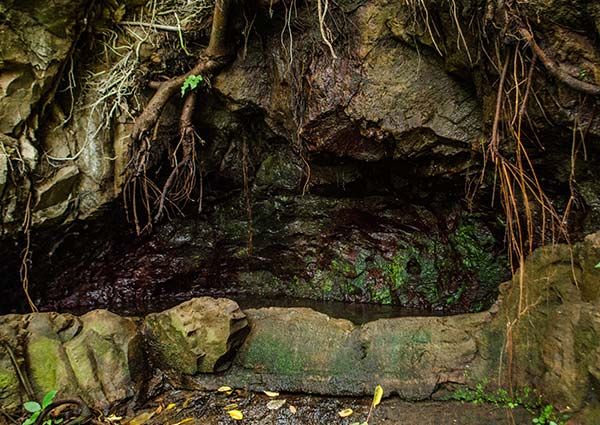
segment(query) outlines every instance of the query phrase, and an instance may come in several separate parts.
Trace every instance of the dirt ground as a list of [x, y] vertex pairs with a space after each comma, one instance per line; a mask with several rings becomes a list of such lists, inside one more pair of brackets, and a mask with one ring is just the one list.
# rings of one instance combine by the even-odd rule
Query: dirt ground
[[[230, 394], [215, 392], [192, 392], [176, 391], [165, 394], [151, 401], [131, 419], [121, 421], [127, 425], [197, 425], [253, 424], [270, 425], [310, 425], [363, 423], [367, 418], [371, 400], [366, 398], [332, 398], [304, 395], [286, 394], [270, 397], [262, 394], [248, 393], [241, 390], [234, 391]], [[370, 425], [398, 424], [409, 425], [485, 425], [502, 424], [523, 425], [532, 423], [532, 415], [523, 409], [507, 409], [490, 405], [477, 405], [470, 403], [432, 401], [411, 403], [394, 397], [383, 400], [375, 409], [369, 421]], [[227, 411], [238, 410], [244, 417], [239, 420], [233, 419]], [[352, 409], [353, 413], [343, 419], [338, 413], [345, 409]]]

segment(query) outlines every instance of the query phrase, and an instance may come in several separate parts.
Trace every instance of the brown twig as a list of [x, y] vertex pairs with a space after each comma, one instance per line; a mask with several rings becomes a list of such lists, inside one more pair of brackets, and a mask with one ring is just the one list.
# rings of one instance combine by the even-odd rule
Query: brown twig
[[40, 425], [44, 423], [44, 420], [50, 412], [59, 407], [65, 405], [77, 405], [80, 410], [80, 415], [69, 422], [73, 424], [82, 424], [87, 423], [95, 425], [101, 425], [103, 424], [93, 418], [91, 411], [85, 402], [81, 399], [77, 397], [72, 398], [62, 399], [53, 402], [43, 409], [34, 424], [35, 425]]

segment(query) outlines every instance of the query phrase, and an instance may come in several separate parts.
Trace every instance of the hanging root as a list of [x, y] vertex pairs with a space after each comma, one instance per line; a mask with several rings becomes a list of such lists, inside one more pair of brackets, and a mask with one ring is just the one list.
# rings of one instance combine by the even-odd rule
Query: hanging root
[[23, 219], [22, 229], [25, 236], [26, 245], [22, 252], [22, 259], [20, 271], [20, 274], [23, 291], [32, 312], [39, 312], [33, 301], [29, 293], [29, 279], [28, 266], [31, 241], [31, 219], [32, 209], [31, 205], [32, 197], [32, 193], [30, 192], [26, 203], [24, 221]]
[[[156, 207], [154, 221], [160, 220], [164, 215], [167, 201], [172, 202], [183, 199], [191, 199], [191, 195], [196, 185], [196, 141], [201, 141], [194, 128], [192, 119], [196, 103], [196, 92], [192, 90], [187, 94], [180, 117], [180, 134], [179, 143], [172, 156], [173, 169], [160, 191], [152, 184], [149, 188], [146, 172], [150, 155], [150, 149], [156, 138], [158, 124], [162, 111], [171, 98], [178, 93], [188, 77], [201, 75], [205, 79], [210, 79], [232, 60], [232, 52], [227, 41], [227, 30], [232, 0], [217, 0], [215, 4], [209, 45], [194, 67], [185, 74], [160, 82], [152, 82], [148, 85], [156, 91], [142, 112], [135, 120], [131, 136], [135, 146], [132, 161], [133, 171], [128, 183], [131, 187], [128, 195], [131, 205], [126, 201], [126, 210], [131, 213], [138, 234], [146, 228], [140, 226], [136, 197], [140, 193], [149, 227], [152, 221], [152, 210]], [[158, 201], [153, 205], [149, 198], [158, 192]], [[179, 149], [181, 153], [181, 159], [176, 159]]]
[[337, 59], [333, 46], [330, 40], [331, 32], [327, 26], [325, 22], [326, 15], [328, 10], [328, 0], [317, 0], [318, 17], [319, 23], [319, 28], [323, 42], [327, 45], [333, 58]]
[[155, 219], [156, 222], [161, 219], [165, 208], [165, 202], [166, 198], [170, 192], [174, 183], [179, 183], [178, 187], [173, 192], [172, 200], [189, 199], [194, 188], [195, 184], [196, 165], [195, 150], [196, 139], [200, 140], [196, 133], [192, 122], [192, 118], [196, 101], [196, 92], [192, 92], [187, 95], [182, 111], [180, 123], [180, 143], [183, 158], [173, 169], [166, 181], [161, 192], [158, 209]]

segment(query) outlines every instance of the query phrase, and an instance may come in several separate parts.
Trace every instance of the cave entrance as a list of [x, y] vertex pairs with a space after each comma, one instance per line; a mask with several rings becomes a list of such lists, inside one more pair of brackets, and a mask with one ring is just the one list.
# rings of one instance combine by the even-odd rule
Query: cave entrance
[[[155, 226], [151, 232], [137, 236], [123, 217], [123, 207], [117, 204], [94, 220], [69, 226], [65, 232], [41, 231], [32, 236], [31, 292], [39, 309], [78, 312], [104, 307], [118, 313], [139, 314], [161, 310], [196, 296], [228, 297], [239, 302], [242, 308], [306, 306], [333, 316], [361, 323], [378, 318], [413, 315], [438, 315], [477, 312], [488, 308], [496, 300], [498, 284], [510, 277], [499, 210], [468, 211], [464, 205], [464, 181], [416, 174], [415, 170], [426, 170], [425, 164], [387, 159], [371, 162], [316, 154], [311, 160], [310, 192], [302, 194], [305, 172], [297, 156], [281, 143], [281, 149], [266, 148], [253, 151], [251, 187], [245, 192], [240, 174], [227, 165], [206, 175], [203, 212], [190, 211]], [[6, 290], [6, 309], [18, 304], [19, 290]], [[230, 161], [236, 164], [234, 151], [242, 147], [229, 147]], [[19, 275], [13, 273], [13, 283], [4, 288], [17, 288]]]

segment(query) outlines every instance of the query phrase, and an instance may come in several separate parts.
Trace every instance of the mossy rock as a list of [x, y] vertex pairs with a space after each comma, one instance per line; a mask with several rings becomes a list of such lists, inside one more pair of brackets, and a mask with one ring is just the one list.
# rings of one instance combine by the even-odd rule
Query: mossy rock
[[159, 313], [149, 314], [144, 321], [144, 333], [148, 342], [151, 355], [156, 365], [160, 368], [170, 370], [186, 375], [193, 375], [200, 373], [218, 372], [228, 368], [237, 349], [242, 343], [249, 330], [245, 315], [233, 300], [202, 297], [193, 299], [168, 310]]

